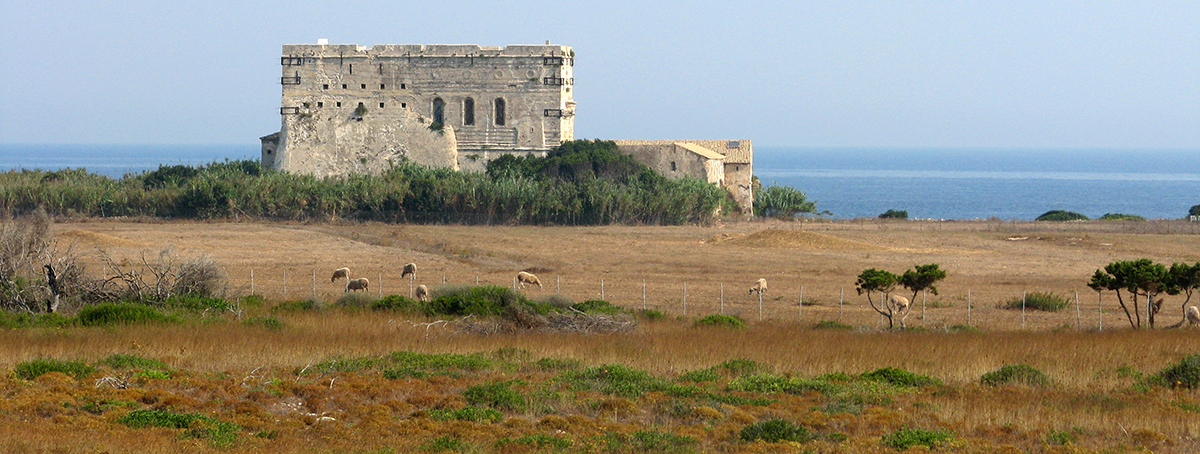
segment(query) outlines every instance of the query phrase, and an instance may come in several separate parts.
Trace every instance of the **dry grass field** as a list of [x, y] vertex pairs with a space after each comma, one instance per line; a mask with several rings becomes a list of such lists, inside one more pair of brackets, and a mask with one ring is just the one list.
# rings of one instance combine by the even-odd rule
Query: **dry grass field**
[[[0, 372], [39, 358], [77, 359], [90, 364], [117, 353], [161, 360], [173, 369], [171, 378], [140, 377], [124, 390], [96, 382], [115, 373], [104, 368], [82, 379], [52, 372], [30, 381], [9, 373], [0, 383], [0, 452], [414, 452], [897, 452], [887, 437], [909, 428], [949, 431], [954, 436], [932, 449], [950, 452], [1195, 452], [1200, 450], [1200, 397], [1193, 391], [1143, 386], [1141, 379], [1200, 351], [1196, 329], [1131, 331], [1111, 292], [1099, 299], [1085, 284], [1093, 271], [1115, 260], [1146, 258], [1163, 263], [1200, 261], [1200, 225], [1168, 221], [1058, 224], [997, 222], [745, 222], [715, 226], [493, 227], [419, 225], [130, 222], [101, 220], [54, 224], [53, 232], [62, 244], [73, 243], [93, 272], [99, 271], [95, 250], [132, 261], [170, 246], [178, 257], [208, 255], [226, 270], [229, 296], [263, 295], [266, 305], [246, 305], [244, 316], [273, 316], [284, 325], [279, 330], [250, 326], [225, 313], [202, 321], [100, 328], [28, 328], [0, 331]], [[626, 333], [598, 334], [528, 332], [484, 336], [459, 332], [449, 325], [417, 326], [430, 320], [368, 310], [272, 311], [277, 302], [312, 298], [332, 304], [344, 289], [328, 280], [333, 269], [346, 266], [372, 282], [371, 294], [409, 294], [410, 284], [399, 272], [408, 261], [418, 264], [417, 285], [511, 284], [516, 271], [531, 270], [545, 286], [522, 291], [534, 299], [560, 294], [575, 301], [602, 298], [630, 309], [652, 308], [668, 314]], [[899, 272], [924, 263], [937, 263], [950, 274], [922, 305], [919, 295], [906, 324], [918, 330], [891, 331], [854, 290], [855, 277], [867, 267]], [[837, 387], [784, 392], [739, 391], [735, 374], [693, 384], [684, 375], [732, 360], [751, 360], [780, 379], [808, 380], [827, 374], [860, 374], [889, 366], [938, 379], [940, 385], [883, 388], [850, 378], [830, 379]], [[133, 408], [196, 412], [238, 424], [242, 433], [232, 444], [181, 435], [182, 429], [135, 429], [115, 422]], [[628, 396], [580, 385], [563, 374], [608, 364], [624, 365], [678, 385], [694, 385], [725, 397], [700, 398], [671, 387]], [[400, 352], [481, 354], [488, 366], [388, 378], [383, 368], [344, 369], [336, 365]], [[440, 421], [437, 413], [469, 406], [462, 393], [473, 385], [510, 380], [527, 401], [523, 409], [506, 408], [501, 422]], [[784, 419], [819, 435], [805, 442], [742, 441], [743, 427], [775, 418]], [[1053, 313], [1001, 310], [998, 305], [1027, 291], [1079, 296], [1080, 306]], [[1049, 386], [980, 386], [980, 376], [1007, 364], [1028, 364], [1047, 373]], [[696, 328], [695, 318], [720, 312], [738, 315], [751, 323], [746, 329]], [[762, 305], [745, 291], [759, 277], [770, 283]], [[1162, 320], [1179, 321], [1181, 298], [1166, 303]], [[813, 329], [818, 321], [841, 321], [851, 330]], [[543, 358], [575, 364], [562, 370], [547, 366]], [[954, 332], [946, 328], [969, 323], [980, 331]]]

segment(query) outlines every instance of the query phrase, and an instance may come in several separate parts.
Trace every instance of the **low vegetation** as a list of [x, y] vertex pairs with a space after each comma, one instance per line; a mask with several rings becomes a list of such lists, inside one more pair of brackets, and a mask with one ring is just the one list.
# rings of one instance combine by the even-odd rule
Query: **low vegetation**
[[1070, 303], [1066, 297], [1049, 292], [1033, 292], [1020, 297], [1014, 297], [1001, 304], [1001, 307], [1011, 310], [1036, 310], [1050, 312], [1057, 312], [1067, 307]]
[[984, 374], [981, 378], [981, 383], [988, 386], [1017, 385], [1033, 386], [1038, 387], [1050, 385], [1050, 380], [1049, 376], [1040, 370], [1025, 364], [1016, 364], [1014, 365], [1006, 365], [994, 371]]
[[1088, 217], [1082, 214], [1074, 212], [1062, 210], [1050, 210], [1037, 217], [1035, 221], [1085, 221], [1089, 219]]

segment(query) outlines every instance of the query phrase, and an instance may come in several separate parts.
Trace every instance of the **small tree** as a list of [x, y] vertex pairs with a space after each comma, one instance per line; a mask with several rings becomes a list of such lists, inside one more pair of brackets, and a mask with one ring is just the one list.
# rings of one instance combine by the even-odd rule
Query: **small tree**
[[[900, 311], [890, 298], [890, 294], [899, 282], [900, 277], [887, 271], [872, 268], [863, 271], [858, 277], [856, 284], [856, 290], [859, 295], [866, 293], [869, 303], [874, 310], [888, 319], [889, 329], [894, 328], [894, 318], [908, 312]], [[875, 291], [882, 294], [881, 301], [877, 305], [871, 296]]]
[[885, 212], [879, 215], [878, 218], [883, 219], [908, 219], [908, 212], [905, 210], [896, 210], [890, 209]]
[[935, 283], [946, 278], [947, 274], [944, 270], [940, 270], [939, 265], [935, 263], [919, 265], [912, 269], [908, 270], [900, 277], [898, 282], [902, 286], [913, 292], [912, 302], [916, 302], [916, 296], [924, 290], [928, 290], [935, 295], [939, 295]]
[[1192, 216], [1200, 216], [1200, 204], [1196, 205], [1195, 205], [1190, 208], [1188, 214]]
[[[1113, 262], [1095, 272], [1088, 286], [1096, 291], [1111, 290], [1117, 293], [1118, 301], [1124, 311], [1131, 326], [1135, 329], [1143, 327], [1142, 313], [1146, 312], [1146, 322], [1150, 329], [1154, 327], [1156, 315], [1161, 308], [1162, 299], [1155, 300], [1155, 296], [1161, 293], [1178, 294], [1180, 289], [1171, 280], [1167, 268], [1148, 259], [1137, 259], [1139, 260]], [[1128, 292], [1132, 300], [1132, 315], [1122, 295], [1122, 290]], [[1146, 300], [1149, 307], [1144, 309], [1139, 305], [1141, 300]]]
[[801, 191], [789, 186], [779, 186], [772, 185], [763, 188], [755, 193], [754, 210], [756, 215], [768, 217], [778, 217], [788, 219], [802, 213], [812, 213], [816, 211], [815, 203], [807, 200], [806, 196]]
[[1183, 314], [1181, 321], [1174, 325], [1169, 326], [1168, 328], [1176, 328], [1182, 326], [1186, 321], [1186, 310], [1191, 298], [1197, 289], [1200, 288], [1200, 261], [1193, 265], [1189, 265], [1185, 263], [1174, 263], [1168, 271], [1170, 283], [1173, 288], [1170, 290], [1177, 290], [1176, 294], [1182, 293], [1186, 296], [1181, 307]]
[[1067, 221], [1088, 220], [1088, 217], [1080, 213], [1062, 210], [1051, 210], [1045, 213], [1044, 213], [1035, 219], [1037, 221]]

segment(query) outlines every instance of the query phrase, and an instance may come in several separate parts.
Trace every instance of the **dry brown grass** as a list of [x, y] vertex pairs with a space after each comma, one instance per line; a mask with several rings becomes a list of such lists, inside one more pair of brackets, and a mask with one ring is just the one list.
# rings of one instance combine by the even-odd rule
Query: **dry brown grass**
[[[427, 330], [396, 314], [351, 310], [275, 313], [285, 328], [273, 330], [239, 324], [228, 313], [218, 322], [95, 328], [9, 330], [0, 332], [0, 371], [39, 357], [94, 361], [117, 352], [164, 360], [185, 377], [125, 390], [98, 389], [90, 379], [47, 376], [29, 383], [9, 377], [0, 382], [0, 452], [211, 452], [219, 449], [165, 429], [130, 429], [113, 422], [120, 412], [93, 415], [73, 409], [84, 398], [111, 398], [216, 415], [252, 431], [277, 431], [274, 440], [243, 435], [235, 450], [293, 452], [408, 452], [436, 436], [453, 435], [488, 453], [497, 438], [565, 431], [582, 451], [603, 450], [594, 437], [658, 426], [699, 439], [707, 451], [776, 452], [787, 446], [736, 442], [736, 432], [747, 424], [778, 415], [814, 429], [848, 434], [846, 442], [815, 441], [805, 447], [821, 452], [895, 452], [878, 444], [882, 435], [904, 426], [943, 427], [958, 434], [954, 452], [1003, 452], [1008, 447], [1029, 452], [1062, 450], [1046, 441], [1052, 431], [1076, 431], [1078, 452], [1185, 451], [1199, 449], [1197, 418], [1174, 403], [1200, 404], [1192, 391], [1134, 391], [1133, 372], [1152, 373], [1197, 351], [1195, 330], [1131, 331], [1106, 294], [1105, 332], [1096, 332], [1096, 295], [1083, 286], [1092, 271], [1112, 261], [1144, 257], [1160, 262], [1200, 261], [1200, 245], [1194, 225], [1168, 222], [1063, 224], [972, 222], [739, 223], [713, 227], [498, 227], [221, 223], [126, 223], [106, 221], [56, 225], [59, 235], [122, 258], [173, 245], [181, 256], [207, 255], [227, 269], [231, 294], [248, 293], [253, 267], [256, 291], [273, 300], [311, 297], [315, 269], [318, 299], [330, 302], [343, 294], [340, 285], [323, 281], [331, 270], [345, 265], [390, 293], [407, 293], [408, 282], [398, 279], [403, 263], [419, 264], [417, 284], [509, 284], [517, 270], [537, 269], [547, 288], [526, 291], [534, 299], [559, 292], [575, 301], [600, 297], [602, 279], [606, 300], [640, 309], [644, 278], [648, 305], [670, 315], [628, 333], [594, 334], [514, 333], [478, 337], [438, 326]], [[537, 384], [553, 378], [553, 373], [499, 370], [464, 377], [390, 381], [374, 373], [333, 374], [319, 381], [297, 378], [294, 371], [330, 358], [377, 356], [400, 350], [437, 353], [491, 352], [507, 346], [528, 351], [531, 358], [570, 358], [588, 365], [622, 364], [668, 378], [733, 359], [750, 359], [800, 377], [897, 367], [943, 380], [948, 386], [887, 396], [891, 403], [869, 406], [857, 414], [817, 412], [829, 399], [815, 394], [771, 396], [779, 401], [769, 407], [714, 405], [673, 417], [663, 411], [676, 400], [656, 393], [624, 402], [596, 393], [558, 394], [556, 414], [516, 413], [499, 425], [431, 421], [422, 412], [465, 405], [459, 392], [473, 383], [518, 377]], [[950, 274], [922, 324], [919, 299], [908, 326], [927, 326], [923, 332], [882, 332], [879, 319], [853, 290], [854, 277], [865, 268], [904, 269], [922, 263], [940, 263]], [[1031, 290], [1071, 295], [1077, 289], [1085, 305], [1080, 328], [1073, 308], [1060, 313], [1028, 313], [1023, 331], [1020, 313], [996, 308], [1001, 301]], [[981, 374], [1019, 362], [1048, 372], [1054, 383], [1050, 388], [987, 388], [978, 384]], [[744, 330], [692, 328], [690, 319], [719, 311], [721, 283], [725, 288], [725, 310], [752, 321]], [[760, 276], [771, 281], [762, 322], [757, 321], [758, 303], [745, 289]], [[967, 290], [975, 304], [971, 318], [983, 333], [950, 333], [941, 328], [966, 323]], [[840, 320], [856, 327], [848, 331], [811, 329], [818, 320]], [[269, 393], [243, 385], [250, 375], [274, 382]], [[309, 413], [328, 413], [345, 424], [320, 424]], [[796, 300], [802, 285], [807, 303], [798, 324]], [[683, 319], [683, 282], [687, 283], [688, 317]], [[246, 316], [269, 315], [268, 308], [249, 308]], [[279, 281], [285, 269], [290, 277], [286, 296]], [[838, 289], [845, 290], [845, 307], [838, 306]]]

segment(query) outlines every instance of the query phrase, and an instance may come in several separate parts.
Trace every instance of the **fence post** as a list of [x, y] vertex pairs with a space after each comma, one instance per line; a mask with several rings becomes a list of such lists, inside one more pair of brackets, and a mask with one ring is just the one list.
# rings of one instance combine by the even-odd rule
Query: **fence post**
[[804, 287], [800, 286], [799, 298], [798, 303], [798, 322], [802, 320], [803, 295], [803, 291]]
[[686, 318], [687, 314], [687, 284], [685, 280], [683, 283], [683, 314]]
[[286, 269], [283, 269], [283, 299], [287, 300], [287, 274]]
[[972, 327], [972, 321], [971, 314], [972, 304], [971, 291], [972, 290], [968, 289], [967, 313], [968, 321], [967, 325]]
[[447, 279], [445, 275], [443, 275], [442, 278], [442, 285], [445, 285], [447, 281]]
[[255, 294], [255, 285], [254, 272], [253, 268], [250, 268], [250, 284], [251, 294]]
[[561, 294], [561, 277], [560, 275], [556, 275], [556, 292], [557, 294]]
[[1077, 329], [1082, 331], [1081, 313], [1078, 292], [1076, 289], [1075, 294], [1075, 300], [1077, 312]]
[[383, 295], [382, 278], [382, 272], [380, 271], [378, 275], [378, 284], [377, 282], [378, 294], [381, 299]]
[[922, 327], [926, 327], [926, 291], [922, 289]]
[[843, 314], [844, 292], [844, 287], [839, 287], [839, 312], [838, 321], [841, 322]]
[[478, 274], [475, 278], [475, 285], [478, 286], [479, 286], [479, 278]]
[[1098, 331], [1102, 332], [1103, 328], [1102, 319], [1102, 293], [1098, 291]]
[[409, 298], [411, 299], [415, 298], [414, 293], [414, 286], [415, 274], [410, 274], [409, 279], [409, 291], [410, 289]]
[[642, 309], [643, 313], [647, 309], [646, 304], [646, 282], [644, 278], [643, 281]]
[[719, 313], [723, 315], [724, 311], [723, 312], [724, 302], [723, 282], [721, 283], [720, 284], [720, 309]]
[[1026, 293], [1027, 292], [1023, 291], [1022, 302], [1022, 330], [1026, 329]]
[[759, 292], [755, 292], [758, 294], [759, 311], [758, 316], [758, 321], [762, 321], [763, 316], [763, 312], [762, 293], [760, 290]]
[[606, 302], [605, 295], [605, 283], [604, 279], [601, 279], [601, 300], [605, 300]]
[[313, 269], [312, 272], [312, 299], [316, 301], [317, 295], [315, 273], [315, 269]]

